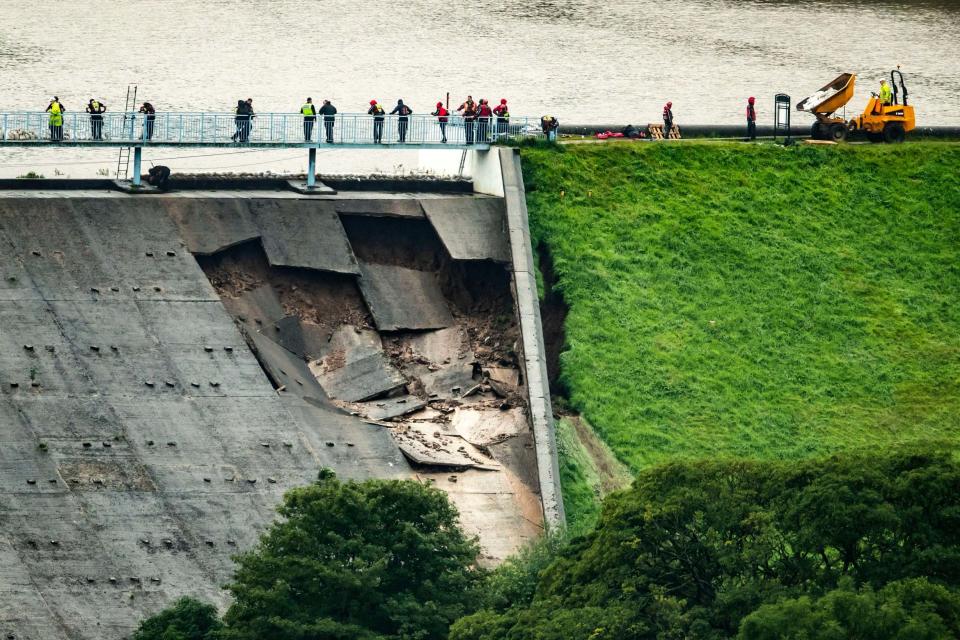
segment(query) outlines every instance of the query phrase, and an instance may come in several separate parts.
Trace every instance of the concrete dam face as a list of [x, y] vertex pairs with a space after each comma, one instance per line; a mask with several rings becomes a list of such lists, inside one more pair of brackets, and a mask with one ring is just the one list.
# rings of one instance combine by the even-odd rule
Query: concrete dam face
[[543, 531], [544, 516], [512, 275], [512, 262], [503, 198], [470, 195], [351, 192], [311, 199], [284, 192], [187, 192], [147, 196], [77, 191], [0, 194], [0, 633], [19, 639], [118, 639], [129, 635], [138, 622], [186, 594], [226, 607], [233, 554], [251, 548], [272, 520], [284, 490], [314, 481], [321, 466], [333, 468], [341, 478], [406, 478], [434, 484], [449, 493], [468, 533], [479, 534], [485, 561], [495, 563]]

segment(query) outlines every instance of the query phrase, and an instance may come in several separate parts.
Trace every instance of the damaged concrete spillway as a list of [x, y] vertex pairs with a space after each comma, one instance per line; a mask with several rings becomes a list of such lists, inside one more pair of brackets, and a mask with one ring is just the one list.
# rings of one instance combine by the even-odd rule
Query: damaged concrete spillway
[[0, 197], [0, 494], [0, 623], [7, 638], [124, 638], [140, 620], [187, 593], [224, 606], [234, 553], [254, 546], [285, 490], [313, 481], [320, 467], [331, 467], [343, 478], [411, 478], [441, 486], [460, 510], [465, 530], [478, 534], [488, 562], [496, 562], [542, 531], [543, 517], [534, 440], [530, 426], [503, 198], [467, 195], [351, 193], [311, 200], [280, 192], [181, 194], [145, 197], [75, 192], [51, 197]]

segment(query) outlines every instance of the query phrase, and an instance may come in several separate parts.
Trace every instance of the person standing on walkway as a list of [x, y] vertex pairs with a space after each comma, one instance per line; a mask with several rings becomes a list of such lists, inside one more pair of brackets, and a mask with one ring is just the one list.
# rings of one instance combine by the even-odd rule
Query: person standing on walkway
[[246, 101], [239, 100], [235, 109], [235, 131], [231, 138], [232, 141], [237, 142], [242, 138], [242, 122], [247, 109]]
[[331, 104], [330, 100], [324, 100], [319, 112], [323, 117], [326, 143], [330, 144], [334, 144], [334, 136], [333, 136], [335, 121], [335, 117], [337, 110], [335, 106]]
[[147, 141], [151, 140], [154, 131], [155, 113], [155, 109], [152, 104], [148, 102], [144, 102], [138, 112], [144, 114], [144, 137]]
[[56, 95], [45, 110], [49, 113], [49, 122], [50, 140], [57, 142], [62, 141], [63, 137], [63, 115], [66, 110], [60, 102], [58, 97]]
[[554, 117], [550, 115], [544, 115], [541, 119], [541, 127], [547, 141], [556, 141], [557, 137], [557, 132], [559, 128], [559, 121]]
[[370, 115], [374, 116], [373, 129], [374, 144], [378, 144], [382, 143], [383, 128], [384, 122], [385, 111], [381, 105], [375, 99], [370, 101], [370, 107], [367, 113]]
[[312, 139], [312, 133], [313, 131], [317, 113], [315, 106], [312, 102], [312, 98], [308, 97], [301, 108], [301, 113], [303, 116], [303, 122], [304, 140], [309, 143]]
[[441, 134], [441, 143], [447, 143], [446, 130], [449, 114], [448, 110], [444, 107], [442, 102], [437, 102], [436, 107], [436, 111], [430, 114], [437, 117], [438, 122]]
[[244, 123], [241, 142], [247, 143], [249, 139], [252, 127], [252, 121], [256, 116], [254, 111], [252, 98], [248, 98], [246, 101], [246, 118]]
[[85, 110], [90, 114], [92, 140], [102, 140], [103, 114], [106, 110], [106, 106], [101, 102], [95, 99], [91, 98]]
[[409, 122], [409, 117], [412, 113], [412, 111], [408, 106], [404, 104], [403, 100], [399, 99], [396, 106], [390, 113], [390, 115], [398, 115], [398, 134], [400, 143], [404, 143], [406, 140]]
[[457, 111], [462, 113], [464, 120], [464, 127], [466, 142], [467, 145], [472, 145], [474, 140], [474, 128], [477, 110], [477, 106], [472, 97], [468, 95], [466, 101], [459, 106]]
[[497, 128], [496, 131], [497, 137], [505, 136], [508, 135], [510, 114], [506, 99], [501, 99], [500, 104], [492, 110], [496, 117]]
[[493, 113], [486, 98], [482, 98], [477, 108], [478, 132], [477, 138], [479, 142], [484, 143], [489, 142], [488, 132], [490, 123], [492, 119]]
[[746, 109], [747, 125], [747, 133], [748, 139], [752, 141], [756, 139], [756, 120], [755, 97], [749, 97]]
[[673, 121], [672, 102], [668, 101], [664, 106], [663, 111], [663, 120], [664, 124], [663, 129], [663, 139], [665, 140], [669, 139], [671, 133], [673, 128]]

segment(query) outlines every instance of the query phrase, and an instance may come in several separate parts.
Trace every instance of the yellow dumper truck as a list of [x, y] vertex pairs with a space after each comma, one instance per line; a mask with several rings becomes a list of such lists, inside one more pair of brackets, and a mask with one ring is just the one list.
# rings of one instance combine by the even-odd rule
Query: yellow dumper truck
[[877, 94], [873, 94], [862, 114], [847, 121], [835, 114], [853, 98], [856, 75], [849, 73], [842, 74], [819, 90], [796, 105], [797, 110], [812, 113], [816, 119], [812, 126], [811, 138], [839, 142], [846, 139], [849, 133], [863, 132], [873, 142], [899, 143], [903, 141], [907, 133], [916, 127], [914, 108], [908, 104], [908, 92], [901, 72], [897, 69], [890, 72], [892, 93], [892, 101], [884, 103]]

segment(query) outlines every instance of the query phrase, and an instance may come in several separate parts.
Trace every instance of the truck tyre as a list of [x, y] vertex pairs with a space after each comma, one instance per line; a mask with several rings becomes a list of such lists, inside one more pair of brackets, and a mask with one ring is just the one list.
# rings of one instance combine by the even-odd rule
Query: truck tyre
[[818, 122], [814, 122], [811, 128], [811, 138], [817, 140], [823, 138], [821, 124]]
[[847, 136], [847, 128], [844, 124], [834, 123], [829, 128], [829, 139], [835, 142], [841, 142], [845, 140]]
[[891, 123], [887, 123], [884, 128], [882, 134], [884, 142], [892, 144], [897, 143], [902, 143], [905, 138], [905, 130], [902, 124], [898, 122], [893, 122]]

